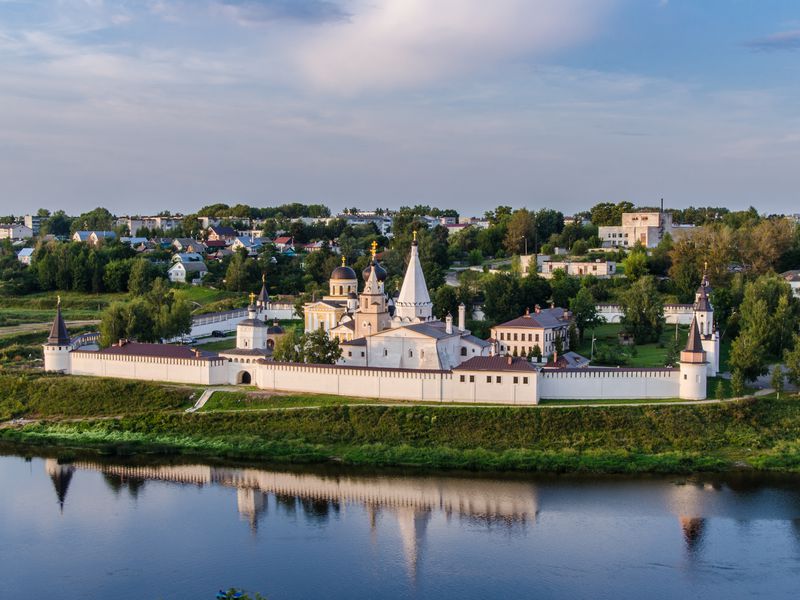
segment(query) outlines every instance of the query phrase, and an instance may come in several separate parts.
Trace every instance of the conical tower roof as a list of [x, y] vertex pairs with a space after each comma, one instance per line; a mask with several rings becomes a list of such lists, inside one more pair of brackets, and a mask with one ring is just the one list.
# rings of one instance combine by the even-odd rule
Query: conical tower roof
[[396, 315], [401, 318], [411, 319], [430, 318], [432, 313], [432, 305], [418, 253], [418, 247], [415, 236], [411, 249], [411, 255], [400, 292], [396, 302]]
[[269, 297], [268, 292], [266, 285], [266, 274], [262, 274], [262, 287], [260, 291], [257, 299], [258, 303], [262, 306], [266, 305], [269, 301]]
[[693, 317], [685, 351], [698, 353], [699, 352], [703, 352], [701, 338], [696, 318]]
[[70, 337], [61, 313], [61, 302], [59, 297], [58, 299], [56, 316], [53, 322], [47, 341], [48, 344], [53, 345], [68, 345], [70, 342]]
[[378, 284], [378, 280], [376, 271], [377, 270], [373, 267], [369, 269], [369, 273], [366, 281], [364, 289], [362, 293], [365, 295], [380, 295], [381, 293], [380, 287]]

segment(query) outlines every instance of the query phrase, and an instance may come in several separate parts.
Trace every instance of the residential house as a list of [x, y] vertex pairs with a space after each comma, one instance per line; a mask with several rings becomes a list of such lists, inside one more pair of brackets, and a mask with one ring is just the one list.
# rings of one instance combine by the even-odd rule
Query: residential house
[[32, 262], [34, 252], [35, 248], [23, 248], [17, 255], [18, 261], [23, 264], [29, 266]]
[[0, 225], [0, 239], [20, 240], [25, 239], [30, 239], [33, 235], [33, 230], [29, 227], [23, 224], [17, 223], [13, 223], [9, 224], [4, 224]]
[[534, 313], [527, 311], [525, 315], [491, 328], [491, 339], [497, 346], [497, 354], [515, 354], [519, 356], [527, 356], [537, 345], [543, 356], [547, 357], [555, 351], [556, 340], [560, 337], [562, 344], [562, 352], [569, 351], [569, 340], [568, 331], [572, 318], [571, 312], [562, 308], [541, 309], [537, 304]]
[[210, 241], [221, 241], [232, 242], [238, 235], [237, 231], [231, 227], [218, 225], [215, 225], [208, 227], [206, 239]]
[[238, 236], [230, 246], [231, 250], [236, 251], [243, 249], [247, 250], [249, 256], [257, 256], [262, 249], [264, 244], [264, 238], [256, 237], [258, 238]]
[[203, 262], [203, 256], [198, 253], [178, 253], [172, 256], [172, 262], [174, 263], [179, 262], [183, 263], [196, 262]]
[[175, 238], [172, 242], [172, 246], [176, 251], [181, 252], [204, 254], [207, 250], [207, 246], [202, 242], [189, 238]]
[[191, 261], [183, 262], [179, 260], [174, 262], [168, 271], [169, 280], [174, 283], [192, 283], [200, 280], [208, 273], [208, 269], [203, 261]]
[[293, 237], [283, 236], [277, 238], [272, 242], [277, 250], [282, 253], [295, 253], [295, 248], [294, 241]]
[[800, 270], [792, 270], [781, 273], [781, 277], [787, 281], [791, 287], [795, 297], [800, 298]]
[[113, 231], [76, 231], [71, 238], [75, 242], [84, 242], [94, 246], [97, 246], [102, 241], [112, 241], [116, 239], [116, 233]]
[[40, 232], [41, 226], [42, 221], [46, 218], [38, 215], [32, 215], [28, 214], [23, 217], [24, 224], [32, 230], [34, 236], [38, 236]]

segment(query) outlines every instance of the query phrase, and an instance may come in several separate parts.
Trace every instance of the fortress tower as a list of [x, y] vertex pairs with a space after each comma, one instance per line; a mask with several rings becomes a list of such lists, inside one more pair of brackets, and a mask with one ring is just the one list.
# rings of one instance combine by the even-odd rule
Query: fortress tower
[[48, 337], [47, 343], [43, 345], [44, 369], [47, 371], [67, 373], [71, 373], [70, 346], [70, 337], [61, 313], [61, 301], [59, 295], [57, 303], [57, 312]]
[[692, 321], [686, 347], [680, 354], [680, 375], [679, 398], [689, 400], [704, 400], [707, 396], [707, 366], [706, 353], [703, 347], [696, 316]]
[[260, 350], [264, 351], [267, 348], [266, 337], [267, 328], [266, 324], [261, 320], [257, 318], [257, 308], [255, 302], [255, 294], [251, 294], [248, 309], [248, 318], [240, 322], [237, 327], [237, 349], [244, 350]]

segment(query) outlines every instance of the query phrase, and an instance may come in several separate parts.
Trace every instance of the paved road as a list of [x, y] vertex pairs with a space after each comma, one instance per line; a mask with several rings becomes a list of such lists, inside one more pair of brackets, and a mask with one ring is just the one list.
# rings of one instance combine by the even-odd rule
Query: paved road
[[[53, 323], [51, 322], [45, 322], [43, 323], [29, 323], [3, 327], [0, 327], [0, 337], [4, 336], [13, 335], [24, 333], [30, 333], [40, 331], [48, 331]], [[66, 324], [68, 328], [99, 324], [101, 320], [78, 320], [74, 321], [67, 321]]]

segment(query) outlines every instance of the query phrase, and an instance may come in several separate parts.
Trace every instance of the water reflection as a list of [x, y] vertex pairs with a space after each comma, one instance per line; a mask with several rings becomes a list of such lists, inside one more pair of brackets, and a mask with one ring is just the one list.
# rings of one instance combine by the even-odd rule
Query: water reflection
[[[12, 576], [60, 542], [69, 547], [77, 534], [97, 545], [97, 553], [86, 560], [85, 581], [90, 581], [97, 561], [108, 561], [104, 571], [116, 577], [130, 567], [124, 556], [138, 548], [143, 571], [166, 569], [159, 574], [161, 585], [170, 585], [176, 568], [170, 562], [175, 556], [192, 557], [180, 586], [190, 588], [196, 574], [208, 569], [237, 574], [241, 582], [262, 572], [266, 592], [284, 584], [284, 593], [306, 587], [305, 594], [276, 593], [274, 597], [319, 597], [330, 589], [333, 598], [372, 597], [369, 592], [380, 587], [386, 598], [445, 598], [444, 582], [464, 598], [529, 597], [535, 588], [541, 597], [587, 597], [586, 589], [616, 590], [624, 581], [663, 590], [652, 598], [686, 596], [721, 585], [735, 597], [745, 572], [751, 594], [762, 579], [788, 586], [788, 579], [800, 576], [800, 479], [774, 479], [752, 476], [670, 478], [568, 477], [497, 478], [458, 475], [436, 476], [323, 470], [288, 471], [195, 464], [149, 464], [78, 460], [70, 463], [50, 458], [24, 466], [24, 476], [0, 469], [0, 482], [16, 484], [32, 474], [25, 492], [28, 504], [16, 502], [17, 492], [0, 494], [0, 521], [5, 535], [15, 532], [19, 539], [7, 551], [31, 548], [30, 554], [19, 558]], [[571, 582], [589, 577], [593, 583], [584, 589]], [[304, 563], [313, 564], [317, 575], [310, 579]], [[360, 576], [357, 593], [347, 588]], [[174, 597], [160, 592], [145, 597]], [[140, 599], [132, 590], [125, 600]]]

